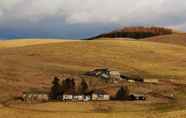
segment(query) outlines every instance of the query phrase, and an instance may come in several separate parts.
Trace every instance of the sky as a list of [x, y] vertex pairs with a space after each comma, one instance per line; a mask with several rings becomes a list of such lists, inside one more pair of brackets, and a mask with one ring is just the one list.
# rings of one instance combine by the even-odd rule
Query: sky
[[122, 27], [129, 26], [161, 26], [173, 28], [177, 30], [186, 31], [186, 0], [0, 0], [0, 39], [17, 38], [58, 38], [75, 39], [91, 37], [101, 33], [108, 32]]

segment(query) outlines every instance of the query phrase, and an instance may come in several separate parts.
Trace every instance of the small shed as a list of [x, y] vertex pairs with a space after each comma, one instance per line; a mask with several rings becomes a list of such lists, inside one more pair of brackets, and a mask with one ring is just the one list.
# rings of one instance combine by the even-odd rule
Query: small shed
[[102, 68], [104, 69], [95, 69], [90, 71], [86, 73], [85, 74], [85, 75], [92, 76], [99, 76], [104, 73], [108, 74], [106, 73], [108, 73], [108, 69], [106, 68]]
[[144, 79], [144, 83], [148, 83], [157, 84], [159, 83], [159, 80], [157, 79]]
[[111, 70], [107, 68], [102, 68], [104, 69], [96, 69], [86, 73], [86, 75], [90, 76], [99, 77], [103, 79], [109, 80], [108, 79], [122, 80], [120, 72]]
[[111, 71], [109, 72], [110, 78], [120, 80], [122, 80], [120, 72], [116, 71]]
[[92, 100], [95, 101], [106, 101], [110, 100], [110, 95], [108, 94], [104, 91], [101, 90], [97, 90], [93, 92], [92, 95]]
[[73, 101], [84, 101], [85, 96], [83, 95], [74, 95], [73, 97]]
[[66, 101], [72, 101], [73, 99], [73, 95], [71, 94], [63, 94], [63, 100]]
[[138, 94], [134, 93], [129, 95], [129, 100], [145, 100], [146, 99], [144, 95], [142, 94]]
[[130, 83], [135, 83], [137, 81], [130, 79], [127, 81]]

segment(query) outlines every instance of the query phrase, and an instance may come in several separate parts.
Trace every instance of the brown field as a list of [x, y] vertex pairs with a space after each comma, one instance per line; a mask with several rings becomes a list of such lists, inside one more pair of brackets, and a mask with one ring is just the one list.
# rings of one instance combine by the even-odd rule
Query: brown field
[[174, 44], [186, 46], [186, 33], [176, 33], [178, 34], [174, 34], [162, 36], [158, 36], [144, 39], [144, 41], [149, 41], [158, 42], [165, 43]]
[[159, 111], [154, 111], [153, 109], [154, 107], [142, 105], [138, 103], [117, 102], [106, 102], [102, 103], [98, 102], [100, 103], [88, 103], [84, 104], [80, 103], [50, 103], [31, 105], [23, 105], [15, 106], [0, 108], [0, 118], [5, 118], [3, 117], [12, 118], [59, 118], [63, 117], [64, 118], [111, 118], [124, 118], [122, 117], [129, 118], [158, 118], [156, 117], [163, 118], [184, 118], [186, 114], [185, 110], [164, 111], [163, 112], [164, 108], [159, 108]]
[[43, 44], [54, 43], [58, 43], [68, 41], [66, 40], [49, 39], [44, 40], [40, 39], [19, 39], [17, 40], [10, 40], [12, 41], [6, 40], [0, 40], [0, 48], [4, 48], [19, 47], [29, 46]]
[[[102, 67], [107, 67], [118, 70], [125, 73], [130, 76], [137, 75], [147, 79], [161, 79], [161, 84], [129, 84], [124, 81], [118, 84], [105, 83], [95, 78], [84, 78], [89, 82], [90, 86], [107, 90], [110, 94], [114, 95], [114, 91], [121, 85], [129, 85], [130, 90], [133, 92], [140, 92], [147, 95], [147, 101], [143, 103], [129, 102], [120, 102], [77, 104], [72, 103], [67, 105], [64, 103], [50, 103], [30, 105], [26, 105], [0, 106], [0, 117], [16, 118], [44, 118], [72, 117], [112, 118], [121, 118], [125, 116], [127, 118], [154, 118], [158, 117], [163, 118], [181, 118], [186, 114], [185, 109], [186, 101], [185, 103], [186, 93], [186, 47], [182, 46], [148, 41], [118, 40], [109, 40], [100, 39], [102, 40], [84, 41], [51, 41], [40, 40], [33, 43], [32, 40], [4, 41], [0, 42], [0, 68], [0, 100], [3, 104], [8, 98], [19, 95], [25, 90], [34, 89], [48, 90], [51, 82], [54, 76], [62, 78], [69, 76], [74, 76], [77, 80], [80, 80], [79, 75], [91, 69]], [[171, 100], [167, 97], [173, 92], [176, 96], [176, 100]]]
[[63, 77], [65, 73], [66, 74], [78, 75], [91, 69], [101, 67], [107, 67], [119, 70], [127, 74], [132, 75], [139, 75], [145, 78], [155, 78], [167, 80], [170, 79], [175, 79], [182, 82], [184, 85], [186, 74], [186, 48], [181, 46], [164, 44], [141, 41], [107, 40], [98, 40], [94, 41], [86, 41], [66, 42], [46, 44], [37, 45], [20, 47], [5, 48], [1, 48], [0, 51], [0, 69], [1, 96], [6, 96], [10, 93], [18, 93], [25, 88], [34, 88], [40, 86], [40, 88], [46, 88], [49, 86], [52, 79], [55, 75]]

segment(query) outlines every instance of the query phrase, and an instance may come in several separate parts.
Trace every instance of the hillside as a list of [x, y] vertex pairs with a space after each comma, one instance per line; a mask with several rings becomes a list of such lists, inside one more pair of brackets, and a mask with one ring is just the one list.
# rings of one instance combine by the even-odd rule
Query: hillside
[[[66, 103], [60, 102], [56, 103], [54, 102], [42, 104], [28, 104], [24, 105], [16, 106], [12, 108], [0, 108], [0, 117], [3, 118], [5, 117], [10, 118], [15, 118], [15, 116], [19, 118], [62, 118], [60, 117], [67, 118], [124, 118], [122, 117], [129, 118], [184, 118], [186, 115], [186, 110], [179, 110], [171, 111], [165, 112], [167, 111], [160, 111], [164, 109], [163, 108], [159, 111], [154, 111], [148, 110], [154, 107], [152, 106], [146, 107], [146, 105], [142, 105], [134, 103], [131, 104], [126, 102], [118, 102], [114, 101], [116, 102], [112, 102], [88, 103], [83, 104], [79, 103]], [[97, 112], [94, 110], [98, 108], [106, 108], [110, 111], [104, 112]], [[108, 108], [113, 108], [111, 109]]]
[[186, 33], [177, 33], [179, 34], [174, 34], [162, 36], [158, 36], [144, 39], [144, 41], [148, 41], [159, 42], [163, 43], [176, 44], [186, 46]]
[[44, 39], [46, 40], [38, 39], [19, 39], [15, 40], [0, 40], [0, 48], [7, 48], [20, 47], [29, 46], [42, 44], [55, 43], [64, 42], [65, 40], [50, 39]]
[[[175, 79], [179, 81], [185, 82], [186, 78], [186, 47], [173, 45], [141, 41], [109, 40], [105, 41], [104, 39], [103, 40], [85, 41], [77, 41], [54, 43], [35, 45], [30, 46], [5, 48], [0, 48], [0, 55], [4, 55], [0, 57], [0, 93], [1, 91], [0, 99], [4, 99], [8, 96], [18, 94], [22, 92], [31, 88], [36, 88], [45, 89], [49, 87], [50, 83], [54, 76], [58, 76], [63, 78], [66, 75], [78, 75], [83, 73], [91, 69], [102, 67], [107, 67], [119, 70], [128, 74], [140, 75], [142, 77], [146, 78], [171, 79]], [[100, 86], [105, 87], [100, 84], [96, 83], [96, 86]], [[148, 90], [150, 88], [143, 88]]]

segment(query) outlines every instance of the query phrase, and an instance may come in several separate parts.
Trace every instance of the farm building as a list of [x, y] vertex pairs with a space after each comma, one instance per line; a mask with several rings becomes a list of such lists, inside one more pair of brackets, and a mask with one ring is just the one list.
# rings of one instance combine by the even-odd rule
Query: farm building
[[74, 95], [73, 98], [74, 101], [84, 101], [85, 96], [83, 95]]
[[131, 83], [135, 83], [137, 81], [133, 80], [130, 80], [129, 78], [128, 82]]
[[90, 101], [91, 100], [91, 96], [85, 95], [76, 95], [68, 94], [70, 95], [64, 94], [63, 97], [63, 101]]
[[99, 90], [95, 90], [97, 91], [93, 91], [89, 93], [81, 95], [82, 94], [68, 94], [70, 93], [66, 94], [63, 94], [63, 101], [99, 101], [110, 100], [110, 94], [109, 96], [106, 92]]
[[108, 79], [117, 80], [122, 80], [121, 75], [120, 77], [120, 72], [111, 70], [107, 69], [109, 68], [105, 68], [103, 69], [96, 69], [86, 73], [85, 75], [97, 77], [101, 77], [100, 78], [108, 80]]
[[77, 94], [69, 92], [67, 92], [62, 95], [63, 97], [63, 99], [61, 100], [66, 101], [90, 101], [91, 99], [91, 95], [89, 94]]
[[91, 96], [87, 95], [85, 96], [84, 97], [84, 101], [90, 101], [91, 100]]
[[73, 95], [71, 94], [63, 94], [63, 100], [66, 101], [72, 101], [73, 99]]
[[44, 92], [23, 92], [22, 97], [22, 99], [26, 102], [47, 102], [49, 100], [49, 96], [48, 93]]
[[104, 69], [97, 69], [87, 72], [86, 75], [91, 76], [99, 76], [103, 73], [107, 73], [108, 71], [108, 69], [106, 68]]
[[144, 83], [148, 83], [157, 84], [159, 83], [159, 80], [157, 79], [144, 79]]
[[121, 80], [122, 80], [120, 73], [121, 72], [115, 71], [110, 71], [109, 74], [110, 74], [110, 78]]
[[106, 91], [96, 90], [98, 91], [94, 91], [92, 94], [92, 100], [95, 101], [105, 101], [110, 100], [110, 95], [105, 92]]
[[134, 93], [129, 95], [129, 100], [145, 100], [146, 99], [144, 95], [140, 94], [136, 94]]

